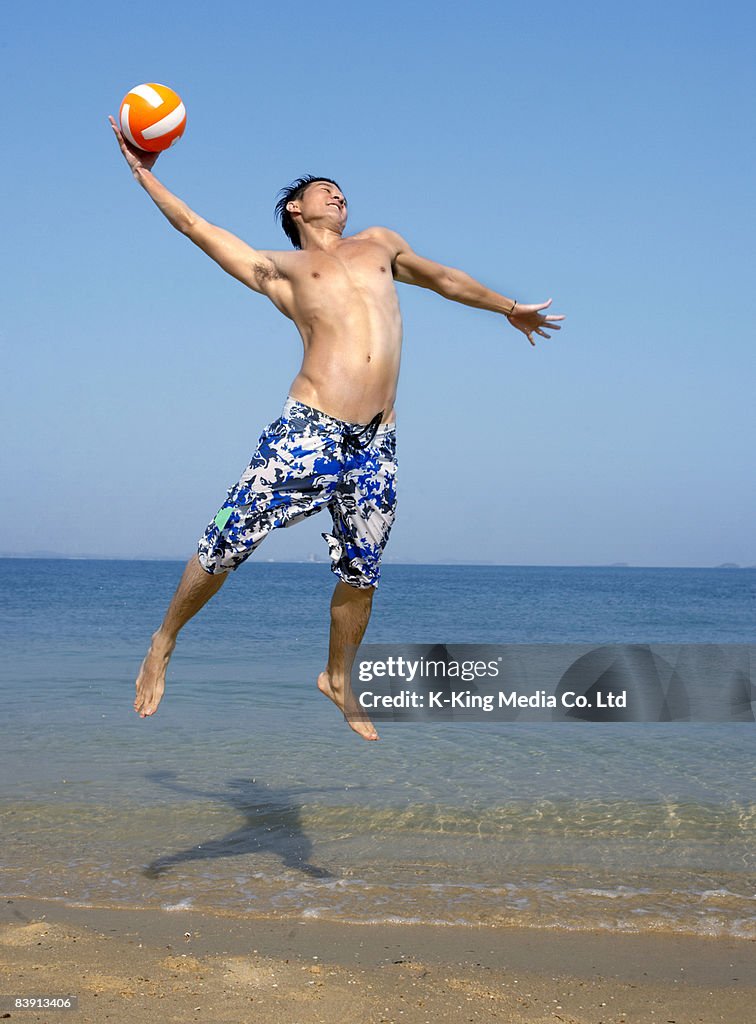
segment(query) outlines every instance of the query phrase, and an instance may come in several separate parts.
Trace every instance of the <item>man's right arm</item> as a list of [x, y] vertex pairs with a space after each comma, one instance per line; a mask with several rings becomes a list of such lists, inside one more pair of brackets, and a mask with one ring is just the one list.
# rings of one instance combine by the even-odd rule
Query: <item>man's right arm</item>
[[157, 154], [143, 153], [128, 144], [117, 127], [114, 120], [110, 118], [111, 124], [118, 140], [121, 150], [135, 178], [144, 189], [172, 226], [185, 235], [231, 275], [253, 290], [271, 297], [272, 283], [282, 277], [270, 254], [255, 249], [230, 232], [210, 223], [193, 211], [158, 180], [151, 170], [157, 158]]

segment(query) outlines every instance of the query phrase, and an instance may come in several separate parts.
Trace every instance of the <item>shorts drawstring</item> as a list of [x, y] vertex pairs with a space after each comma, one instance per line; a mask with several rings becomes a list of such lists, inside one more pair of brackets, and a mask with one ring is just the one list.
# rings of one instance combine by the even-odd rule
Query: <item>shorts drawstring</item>
[[383, 409], [366, 425], [359, 430], [345, 431], [342, 436], [342, 446], [345, 452], [357, 455], [360, 451], [365, 449], [374, 441], [383, 416]]

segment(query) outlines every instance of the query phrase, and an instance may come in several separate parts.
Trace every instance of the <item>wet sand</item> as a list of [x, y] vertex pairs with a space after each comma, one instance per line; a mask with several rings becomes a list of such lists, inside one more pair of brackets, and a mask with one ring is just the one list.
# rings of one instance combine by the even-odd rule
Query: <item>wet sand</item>
[[663, 934], [623, 935], [610, 933], [388, 925], [353, 925], [279, 919], [244, 919], [188, 912], [70, 908], [54, 902], [19, 899], [0, 903], [0, 993], [4, 996], [77, 995], [78, 1011], [18, 1011], [3, 1005], [1, 1014], [22, 1022], [181, 1022], [284, 1022], [288, 1024], [414, 1024], [500, 1020], [513, 1024], [616, 1024], [748, 1022], [756, 1004], [756, 945], [751, 941], [695, 938]]

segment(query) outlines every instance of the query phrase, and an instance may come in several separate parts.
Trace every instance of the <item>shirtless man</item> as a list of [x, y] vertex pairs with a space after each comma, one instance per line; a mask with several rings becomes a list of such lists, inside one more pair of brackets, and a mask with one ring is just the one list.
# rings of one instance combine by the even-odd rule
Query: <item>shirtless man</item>
[[288, 526], [327, 507], [333, 518], [333, 534], [324, 534], [338, 581], [332, 598], [328, 665], [318, 678], [317, 687], [337, 705], [353, 729], [368, 741], [378, 739], [376, 730], [351, 694], [349, 650], [358, 647], [368, 622], [382, 554], [393, 521], [395, 502], [395, 400], [400, 361], [402, 327], [395, 281], [431, 289], [447, 299], [503, 315], [535, 345], [533, 334], [548, 337], [564, 317], [542, 314], [552, 301], [527, 306], [488, 289], [464, 273], [418, 256], [398, 233], [376, 226], [346, 238], [347, 202], [337, 183], [325, 178], [301, 178], [285, 191], [277, 209], [295, 251], [260, 251], [194, 213], [151, 173], [157, 156], [130, 147], [111, 116], [112, 127], [131, 172], [171, 224], [247, 287], [266, 296], [297, 326], [304, 348], [303, 364], [291, 387], [282, 416], [263, 432], [251, 462], [200, 540], [198, 554], [190, 559], [162, 623], [152, 640], [136, 681], [135, 711], [143, 718], [154, 714], [163, 696], [167, 666], [180, 630], [221, 587], [229, 570], [237, 568], [275, 527]]

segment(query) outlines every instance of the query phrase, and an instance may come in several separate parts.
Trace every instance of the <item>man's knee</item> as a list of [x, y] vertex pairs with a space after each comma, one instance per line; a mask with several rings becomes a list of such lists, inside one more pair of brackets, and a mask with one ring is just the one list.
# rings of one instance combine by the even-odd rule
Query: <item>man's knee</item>
[[355, 599], [366, 601], [372, 601], [376, 588], [375, 584], [367, 584], [346, 582], [344, 584]]
[[350, 582], [339, 578], [334, 591], [334, 599], [337, 603], [344, 602], [367, 605], [371, 605], [376, 588], [375, 585], [366, 585]]
[[218, 560], [212, 558], [210, 554], [204, 549], [199, 549], [194, 558], [195, 562], [207, 576], [226, 576], [229, 570], [221, 566]]

